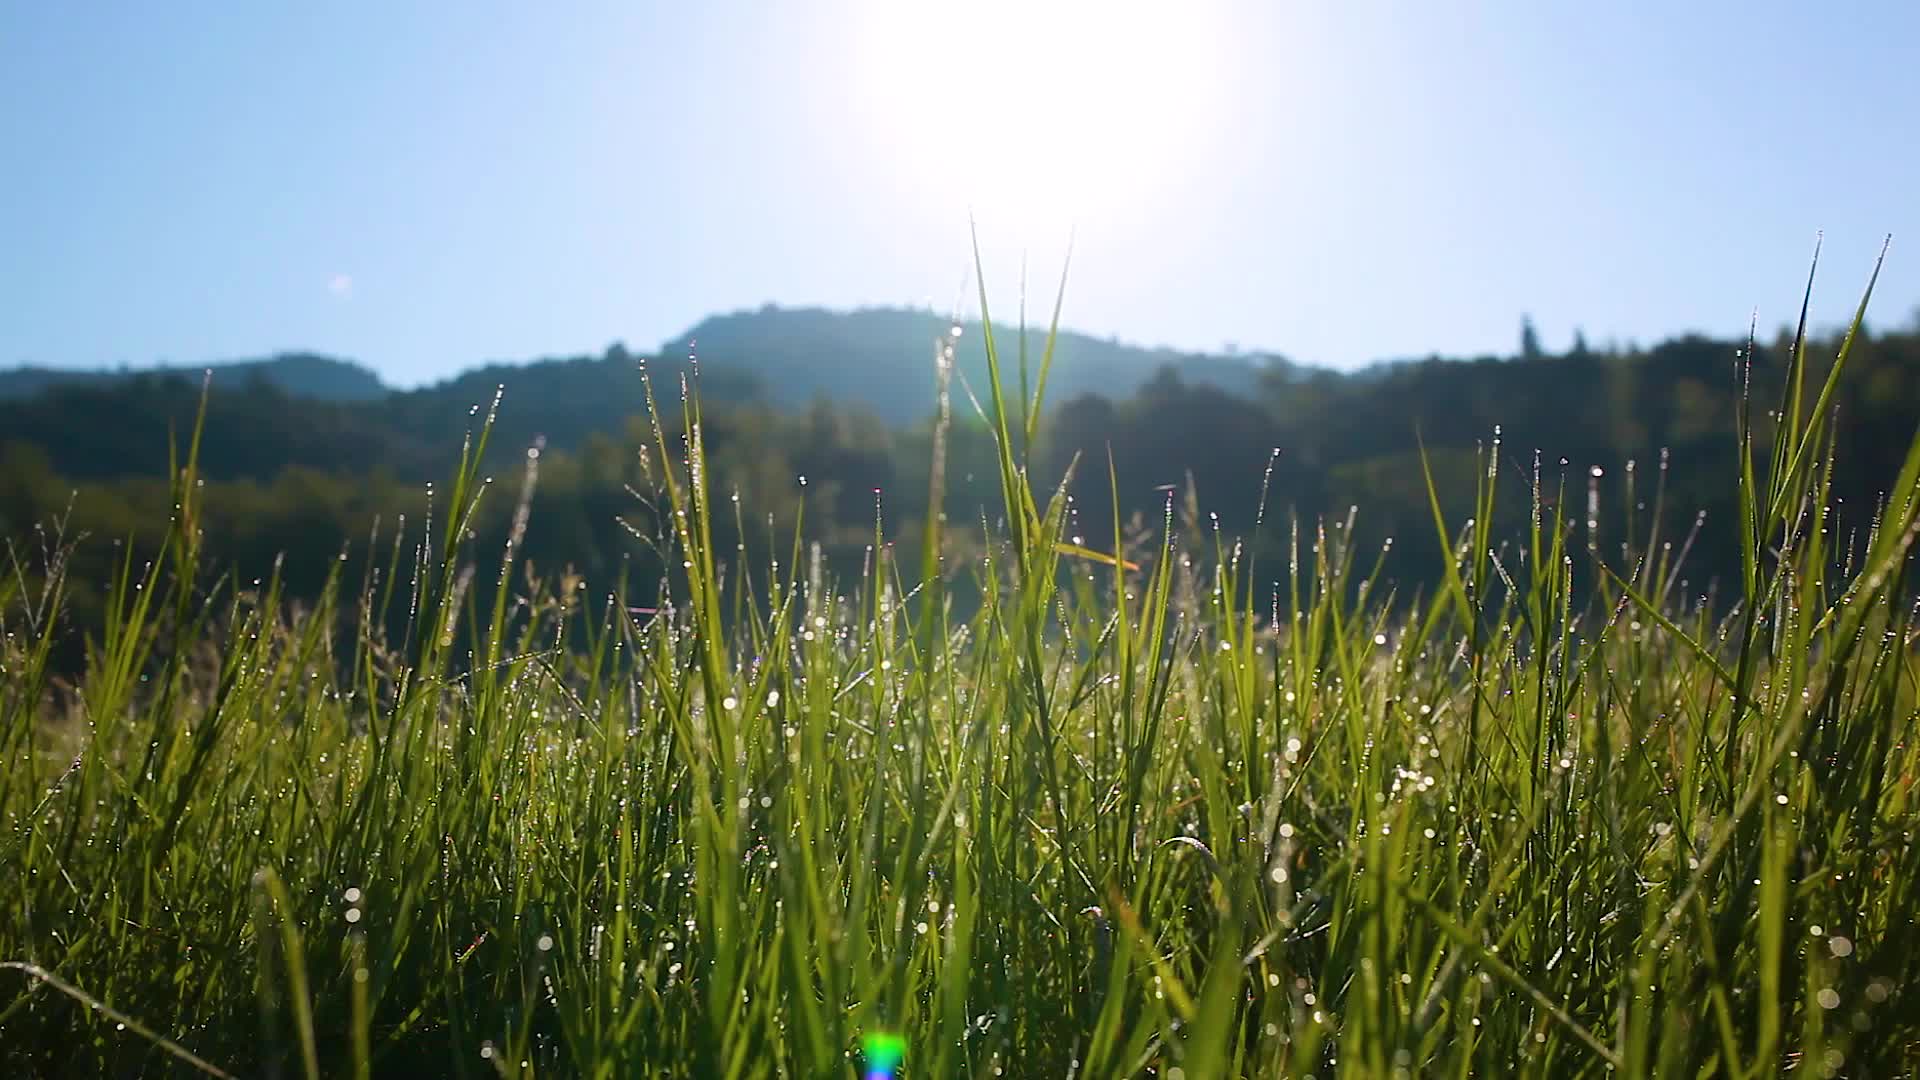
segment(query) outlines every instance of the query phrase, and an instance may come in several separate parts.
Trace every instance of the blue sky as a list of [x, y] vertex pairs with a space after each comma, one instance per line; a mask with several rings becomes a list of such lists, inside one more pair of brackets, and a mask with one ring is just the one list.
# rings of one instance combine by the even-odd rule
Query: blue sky
[[1688, 328], [1732, 335], [1757, 308], [1764, 328], [1790, 321], [1815, 231], [1828, 238], [1817, 315], [1845, 317], [1885, 233], [1896, 239], [1874, 310], [1879, 324], [1909, 324], [1920, 301], [1919, 4], [1354, 4], [1308, 3], [1109, 5], [1102, 26], [1022, 14], [1030, 5], [715, 2], [691, 4], [5, 4], [0, 16], [0, 365], [187, 364], [306, 347], [359, 359], [408, 384], [483, 361], [655, 345], [712, 312], [762, 305], [955, 304], [969, 268], [968, 211], [976, 208], [997, 308], [1010, 310], [1022, 251], [1049, 295], [1069, 217], [1077, 235], [1065, 322], [1142, 343], [1213, 349], [1228, 341], [1338, 366], [1413, 354], [1511, 352], [1523, 311], [1556, 348], [1580, 325], [1592, 340], [1650, 340]]

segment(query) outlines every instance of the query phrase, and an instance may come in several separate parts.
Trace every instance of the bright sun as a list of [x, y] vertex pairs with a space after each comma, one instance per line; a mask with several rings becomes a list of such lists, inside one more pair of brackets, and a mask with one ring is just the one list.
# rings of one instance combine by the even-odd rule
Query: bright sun
[[862, 22], [865, 91], [874, 96], [870, 112], [883, 123], [886, 151], [898, 154], [908, 182], [962, 203], [987, 225], [1018, 234], [1023, 241], [1059, 234], [1090, 216], [1123, 211], [1165, 178], [1188, 154], [1198, 133], [1214, 123], [1223, 104], [1217, 68], [1218, 28], [1198, 4], [1041, 0], [905, 1], [877, 3]]

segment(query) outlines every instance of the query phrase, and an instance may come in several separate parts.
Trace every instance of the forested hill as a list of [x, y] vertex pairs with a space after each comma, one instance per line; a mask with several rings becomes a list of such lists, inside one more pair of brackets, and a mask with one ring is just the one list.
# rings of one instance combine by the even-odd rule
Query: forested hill
[[[385, 397], [392, 391], [373, 371], [353, 362], [311, 353], [283, 353], [266, 359], [236, 361], [211, 365], [224, 386], [234, 386], [257, 380], [291, 394], [323, 400], [346, 401], [368, 401]], [[180, 368], [101, 370], [78, 370], [29, 366], [0, 370], [0, 400], [26, 399], [51, 390], [80, 387], [110, 387], [152, 375], [174, 375], [199, 381], [203, 368]]]
[[[980, 325], [967, 322], [959, 338], [948, 338], [949, 320], [925, 311], [874, 307], [850, 312], [772, 306], [711, 317], [655, 349], [656, 364], [671, 372], [697, 354], [707, 394], [733, 400], [754, 396], [788, 408], [826, 399], [863, 409], [892, 424], [913, 423], [931, 411], [930, 372], [935, 340], [949, 340], [955, 349], [957, 395], [970, 385], [985, 399], [986, 364]], [[519, 417], [561, 445], [575, 443], [588, 431], [614, 430], [634, 399], [633, 371], [638, 355], [617, 344], [603, 354], [481, 366], [417, 390], [396, 390], [358, 363], [307, 353], [288, 353], [260, 360], [212, 364], [214, 387], [233, 392], [259, 382], [289, 396], [332, 402], [386, 402], [394, 421], [412, 431], [438, 432], [442, 412], [489, 399], [502, 383], [514, 391]], [[1055, 340], [1049, 387], [1056, 400], [1087, 392], [1129, 395], [1163, 367], [1176, 367], [1184, 378], [1244, 394], [1252, 392], [1262, 372], [1283, 364], [1273, 357], [1211, 355], [1142, 347], [1063, 330]], [[53, 391], [82, 390], [114, 394], [176, 376], [198, 386], [203, 369], [182, 367], [108, 370], [75, 370], [31, 367], [0, 371], [0, 402], [17, 401]], [[1021, 335], [1012, 324], [996, 327], [1009, 381], [1017, 383]], [[1038, 379], [1046, 327], [1034, 325], [1026, 334], [1032, 378]]]
[[[805, 405], [818, 397], [863, 406], [891, 424], [922, 420], [930, 410], [929, 376], [935, 339], [949, 329], [948, 321], [928, 312], [885, 307], [839, 312], [816, 308], [769, 307], [711, 317], [661, 347], [659, 355], [673, 359], [697, 354], [703, 366], [751, 372], [769, 402], [787, 406]], [[1240, 394], [1251, 394], [1264, 371], [1285, 363], [1269, 356], [1227, 356], [1142, 347], [1062, 329], [1054, 340], [1048, 395], [1058, 401], [1088, 392], [1120, 397], [1133, 393], [1163, 368], [1174, 367], [1186, 381], [1204, 383]], [[954, 340], [955, 395], [962, 398], [969, 385], [984, 402], [987, 393], [984, 335], [978, 322], [967, 322]], [[1002, 312], [993, 327], [1006, 381], [1017, 384], [1022, 335], [1019, 326]], [[1047, 326], [1029, 324], [1024, 335], [1030, 377], [1037, 380], [1043, 357]]]
[[[599, 355], [489, 364], [419, 389], [393, 389], [359, 364], [308, 353], [211, 366], [207, 476], [267, 480], [287, 466], [360, 473], [382, 465], [398, 477], [423, 483], [450, 466], [477, 405], [484, 408], [504, 386], [509, 405], [500, 414], [496, 446], [525, 446], [540, 438], [555, 449], [574, 449], [595, 433], [617, 438], [644, 403], [638, 378], [641, 357], [618, 343]], [[954, 400], [965, 410], [969, 387], [984, 402], [988, 397], [982, 327], [968, 322], [955, 337], [948, 320], [924, 311], [876, 308], [850, 312], [770, 307], [713, 317], [663, 344], [648, 362], [661, 395], [677, 398], [679, 378], [697, 356], [701, 394], [711, 405], [759, 402], [790, 411], [824, 401], [898, 428], [920, 422], [933, 411], [933, 351], [942, 344], [955, 348]], [[0, 440], [37, 446], [64, 477], [88, 481], [150, 473], [164, 466], [166, 439], [199, 397], [203, 369], [174, 368], [106, 371], [26, 368], [0, 372]], [[1056, 338], [1048, 387], [1049, 401], [1095, 392], [1124, 397], [1139, 389], [1162, 368], [1176, 369], [1183, 379], [1251, 396], [1261, 379], [1287, 368], [1278, 358], [1217, 356], [1144, 348], [1063, 330]], [[1018, 382], [1022, 334], [1013, 325], [996, 327], [1009, 390]], [[1028, 327], [1026, 339], [1031, 379], [1039, 379], [1046, 328]]]
[[[1651, 533], [1650, 514], [1665, 514], [1662, 536], [1679, 544], [1700, 514], [1707, 522], [1690, 556], [1702, 582], [1736, 565], [1733, 430], [1745, 386], [1765, 441], [1788, 343], [1778, 339], [1739, 359], [1741, 342], [1687, 336], [1644, 349], [1404, 362], [1346, 375], [1265, 358], [1181, 356], [1062, 334], [1032, 465], [1042, 487], [1054, 485], [1078, 455], [1077, 508], [1089, 542], [1107, 541], [1112, 519], [1106, 463], [1111, 454], [1124, 521], [1158, 522], [1168, 486], [1198, 492], [1192, 505], [1238, 535], [1254, 529], [1262, 475], [1277, 448], [1269, 514], [1338, 520], [1358, 506], [1360, 541], [1395, 539], [1388, 572], [1417, 585], [1439, 566], [1422, 462], [1423, 449], [1450, 517], [1466, 516], [1486, 446], [1501, 440], [1499, 528], [1519, 533], [1537, 460], [1546, 497], [1576, 499], [1582, 524], [1591, 485], [1600, 547]], [[448, 477], [466, 436], [505, 384], [488, 469], [516, 476], [529, 446], [544, 441], [533, 527], [520, 551], [548, 571], [569, 564], [593, 579], [615, 574], [637, 546], [620, 522], [645, 519], [630, 489], [647, 489], [642, 359], [617, 346], [598, 356], [483, 368], [438, 385], [362, 399], [321, 399], [263, 377], [213, 377], [201, 456], [208, 547], [255, 575], [284, 551], [289, 574], [320, 574], [343, 545], [378, 519], [420, 521], [427, 485]], [[872, 538], [877, 490], [889, 533], [908, 541], [926, 514], [936, 342], [955, 346], [957, 370], [984, 404], [988, 397], [976, 324], [952, 329], [924, 312], [769, 310], [711, 318], [644, 361], [671, 427], [678, 415], [679, 382], [697, 353], [710, 479], [718, 492], [736, 491], [764, 541], [767, 514], [788, 522], [804, 496], [808, 532], [856, 562]], [[69, 530], [109, 538], [144, 535], [166, 522], [168, 445], [183, 438], [202, 394], [198, 377], [152, 374], [68, 381], [0, 402], [0, 538], [18, 538], [74, 505]], [[1861, 334], [1830, 404], [1840, 418], [1833, 448], [1841, 536], [1864, 528], [1920, 424], [1920, 331]], [[950, 521], [996, 520], [999, 480], [985, 427], [956, 381], [945, 506]], [[507, 527], [512, 501], [503, 495], [484, 506], [475, 527], [483, 538]], [[1829, 337], [1810, 343], [1812, 397], [1841, 343]], [[1018, 333], [995, 326], [1013, 401]], [[1028, 360], [1037, 373], [1042, 332], [1033, 332]]]

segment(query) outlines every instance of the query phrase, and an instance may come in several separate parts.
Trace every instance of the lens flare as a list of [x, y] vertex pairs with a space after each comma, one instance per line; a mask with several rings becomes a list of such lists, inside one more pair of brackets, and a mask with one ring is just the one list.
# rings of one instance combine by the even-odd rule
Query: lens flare
[[892, 1033], [876, 1032], [864, 1036], [862, 1044], [866, 1067], [865, 1080], [888, 1080], [896, 1076], [906, 1048], [905, 1040], [900, 1036]]

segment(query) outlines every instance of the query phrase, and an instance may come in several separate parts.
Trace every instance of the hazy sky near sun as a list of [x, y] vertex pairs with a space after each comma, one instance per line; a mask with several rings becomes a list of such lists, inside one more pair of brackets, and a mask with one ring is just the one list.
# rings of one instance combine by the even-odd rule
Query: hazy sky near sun
[[968, 278], [968, 208], [977, 209], [996, 315], [1012, 311], [1021, 250], [1029, 251], [1035, 292], [1049, 302], [1069, 221], [1078, 230], [1064, 322], [1097, 334], [1197, 349], [1235, 342], [1335, 366], [1423, 353], [1512, 352], [1523, 311], [1555, 349], [1580, 325], [1596, 343], [1696, 329], [1734, 335], [1756, 307], [1764, 330], [1791, 320], [1815, 231], [1827, 234], [1816, 314], [1831, 323], [1847, 315], [1885, 233], [1896, 239], [1873, 309], [1881, 324], [1909, 322], [1920, 293], [1920, 3], [1188, 3], [1087, 5], [831, 0], [711, 3], [7, 4], [0, 8], [0, 365], [184, 364], [304, 347], [359, 359], [408, 384], [484, 361], [599, 350], [618, 339], [643, 352], [712, 312], [762, 305], [955, 304]]

